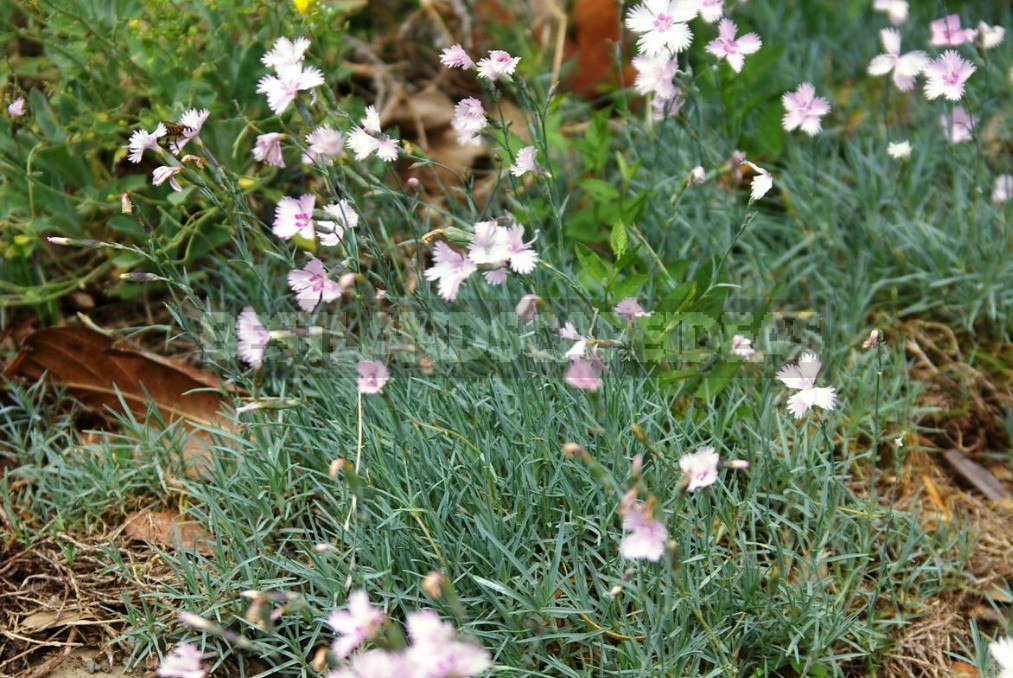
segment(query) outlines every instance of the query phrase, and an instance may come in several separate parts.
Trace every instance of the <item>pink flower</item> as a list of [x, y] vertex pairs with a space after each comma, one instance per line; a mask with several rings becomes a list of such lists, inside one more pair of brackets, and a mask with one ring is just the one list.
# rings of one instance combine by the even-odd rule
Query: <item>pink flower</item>
[[253, 154], [256, 161], [261, 162], [265, 162], [269, 165], [281, 168], [285, 167], [280, 143], [283, 135], [279, 133], [267, 133], [258, 136], [253, 150]]
[[533, 294], [525, 294], [519, 301], [515, 308], [515, 314], [523, 323], [529, 323], [536, 317], [538, 304], [541, 300], [540, 296]]
[[155, 674], [161, 678], [204, 678], [208, 672], [202, 667], [202, 655], [196, 647], [188, 643], [181, 643], [162, 659]]
[[620, 543], [619, 552], [622, 557], [634, 560], [644, 559], [653, 562], [659, 561], [664, 553], [665, 546], [669, 538], [669, 534], [664, 524], [654, 518], [652, 507], [649, 503], [637, 500], [635, 490], [630, 490], [622, 498], [619, 510], [623, 518], [623, 528], [628, 532]]
[[678, 70], [678, 61], [667, 56], [638, 56], [633, 58], [632, 64], [637, 71], [634, 86], [639, 94], [646, 96], [652, 94], [659, 99], [669, 101], [676, 97], [678, 92], [673, 80]]
[[829, 102], [824, 98], [815, 96], [815, 90], [812, 84], [804, 82], [793, 92], [785, 93], [782, 98], [786, 112], [782, 120], [783, 129], [790, 131], [799, 128], [813, 137], [821, 131], [821, 117], [831, 110]]
[[719, 37], [706, 45], [706, 51], [719, 58], [725, 58], [732, 70], [737, 73], [742, 71], [745, 56], [757, 52], [763, 44], [757, 33], [747, 33], [736, 40], [737, 27], [735, 23], [727, 19], [723, 19], [719, 25]]
[[713, 447], [709, 446], [700, 449], [696, 452], [682, 455], [679, 460], [679, 465], [684, 474], [687, 491], [694, 491], [709, 486], [717, 480], [717, 470], [719, 458]]
[[884, 76], [892, 70], [894, 83], [900, 91], [909, 91], [914, 85], [915, 77], [923, 71], [929, 62], [928, 56], [925, 52], [918, 50], [901, 55], [900, 51], [901, 37], [899, 32], [893, 29], [884, 29], [879, 33], [885, 52], [873, 58], [868, 67], [868, 74], [875, 76]]
[[377, 633], [385, 618], [383, 611], [370, 605], [367, 593], [361, 589], [351, 592], [348, 598], [348, 610], [333, 611], [326, 620], [327, 624], [339, 635], [333, 642], [331, 648], [338, 658], [344, 659], [357, 647], [373, 637]]
[[488, 57], [480, 60], [477, 65], [478, 72], [478, 76], [494, 82], [502, 78], [509, 78], [515, 71], [521, 57], [512, 57], [508, 52], [501, 50], [492, 50], [488, 52]]
[[752, 340], [742, 335], [737, 334], [733, 336], [731, 353], [745, 360], [750, 360], [755, 356], [756, 352], [752, 345]]
[[182, 134], [173, 139], [169, 143], [169, 149], [173, 154], [178, 155], [186, 144], [198, 136], [204, 123], [209, 116], [210, 112], [208, 109], [187, 109], [176, 123], [185, 129]]
[[724, 9], [723, 4], [723, 0], [699, 0], [699, 10], [700, 16], [706, 23], [713, 23], [722, 18]]
[[468, 258], [476, 264], [483, 264], [500, 265], [509, 258], [508, 241], [508, 233], [505, 229], [497, 225], [495, 221], [490, 220], [474, 223], [474, 234], [468, 246]]
[[477, 271], [477, 265], [467, 257], [453, 249], [443, 241], [438, 241], [433, 248], [433, 259], [434, 265], [424, 271], [425, 280], [438, 281], [438, 291], [440, 296], [448, 302], [456, 299], [460, 286], [464, 280]]
[[152, 171], [152, 184], [158, 186], [168, 180], [173, 190], [178, 192], [183, 190], [175, 176], [183, 170], [183, 166], [161, 166]]
[[330, 302], [340, 297], [343, 291], [341, 285], [328, 277], [328, 272], [320, 260], [312, 258], [303, 269], [294, 269], [290, 271], [287, 277], [290, 288], [297, 294], [297, 303], [304, 312], [312, 312], [318, 304]]
[[455, 68], [468, 69], [475, 68], [475, 63], [460, 44], [455, 44], [443, 50], [440, 57], [440, 61], [446, 68]]
[[952, 111], [952, 115], [948, 117], [945, 113], [939, 117], [944, 136], [953, 144], [965, 142], [972, 139], [972, 131], [977, 124], [977, 118], [970, 116], [962, 106], [955, 106]]
[[453, 118], [451, 122], [452, 128], [456, 131], [458, 143], [462, 145], [474, 144], [479, 145], [483, 142], [477, 135], [487, 126], [484, 108], [478, 99], [471, 97], [462, 100], [455, 106]]
[[342, 133], [324, 125], [316, 128], [304, 138], [308, 147], [302, 158], [303, 162], [308, 164], [319, 160], [326, 164], [332, 164], [332, 160], [342, 156], [343, 138]]
[[323, 73], [315, 67], [304, 67], [301, 62], [280, 65], [276, 75], [269, 74], [262, 77], [258, 82], [256, 91], [266, 96], [269, 107], [276, 116], [282, 114], [294, 100], [300, 91], [308, 91], [324, 83]]
[[506, 233], [505, 244], [507, 258], [510, 268], [516, 273], [524, 275], [531, 273], [535, 268], [539, 259], [538, 255], [531, 247], [532, 242], [524, 242], [523, 237], [524, 231], [523, 226], [518, 225], [504, 229]]
[[335, 203], [325, 205], [322, 210], [334, 219], [332, 220], [321, 220], [315, 223], [320, 245], [332, 247], [338, 245], [347, 229], [355, 228], [359, 221], [359, 216], [346, 199], [342, 199]]
[[637, 318], [648, 317], [652, 314], [644, 310], [635, 297], [627, 297], [616, 304], [613, 310], [616, 314], [626, 317], [627, 321], [633, 323]]
[[768, 171], [760, 167], [749, 161], [744, 160], [740, 164], [750, 167], [755, 173], [751, 181], [751, 193], [750, 202], [754, 202], [762, 198], [772, 187], [773, 181], [771, 176]]
[[571, 387], [583, 390], [596, 391], [604, 384], [600, 376], [598, 367], [594, 362], [581, 358], [572, 361], [564, 373], [564, 381]]
[[834, 387], [815, 387], [815, 381], [821, 367], [821, 362], [816, 354], [809, 352], [803, 354], [797, 364], [785, 364], [775, 377], [791, 389], [798, 391], [788, 399], [788, 409], [797, 419], [801, 419], [806, 412], [814, 406], [829, 410], [834, 410], [836, 402], [836, 396]]
[[406, 654], [407, 662], [414, 671], [413, 675], [428, 678], [460, 678], [477, 675], [489, 669], [491, 665], [491, 656], [486, 650], [474, 644], [455, 639], [454, 629], [449, 623], [443, 622], [434, 610], [424, 609], [409, 614], [406, 620], [406, 626], [412, 643]]
[[414, 676], [412, 668], [401, 653], [378, 649], [374, 649], [363, 652], [354, 654], [345, 666], [331, 671], [325, 674], [325, 678], [368, 678]]
[[26, 110], [26, 103], [25, 98], [22, 96], [17, 98], [7, 106], [7, 111], [8, 115], [11, 119], [15, 119], [24, 115]]
[[360, 361], [357, 365], [357, 385], [359, 393], [368, 394], [375, 394], [381, 392], [384, 387], [389, 380], [389, 372], [386, 366], [382, 362], [376, 361]]
[[879, 345], [881, 336], [879, 330], [874, 328], [870, 332], [867, 339], [865, 339], [861, 345], [862, 348], [866, 350], [873, 348]]
[[533, 146], [526, 146], [517, 151], [515, 163], [511, 166], [509, 170], [512, 175], [516, 177], [520, 177], [529, 172], [539, 173], [545, 171], [536, 162], [537, 149]]
[[931, 37], [930, 45], [935, 46], [958, 46], [967, 42], [972, 42], [977, 35], [977, 31], [970, 29], [961, 29], [959, 15], [951, 14], [930, 23]]
[[276, 206], [274, 223], [272, 231], [277, 236], [287, 241], [297, 234], [306, 239], [314, 239], [314, 223], [312, 218], [316, 200], [315, 196], [311, 194], [304, 194], [299, 198], [283, 197]]
[[560, 329], [558, 333], [560, 337], [575, 342], [565, 354], [566, 357], [572, 360], [585, 357], [587, 350], [587, 338], [579, 334], [571, 322], [567, 322], [564, 327]]
[[697, 16], [698, 10], [697, 0], [645, 0], [630, 11], [625, 22], [629, 29], [641, 35], [638, 41], [639, 51], [648, 56], [658, 56], [680, 52], [688, 48], [692, 40], [692, 33], [686, 23]]
[[131, 151], [128, 156], [128, 160], [133, 163], [139, 163], [143, 156], [144, 150], [152, 150], [158, 147], [158, 139], [167, 134], [166, 126], [160, 121], [152, 133], [148, 133], [142, 129], [134, 131], [129, 138], [127, 148]]
[[305, 53], [310, 45], [310, 41], [302, 36], [293, 41], [285, 37], [280, 37], [275, 42], [271, 50], [263, 56], [261, 60], [263, 64], [276, 70], [295, 64], [301, 64]]
[[940, 57], [932, 61], [926, 66], [925, 71], [927, 78], [924, 88], [926, 99], [933, 100], [941, 96], [954, 102], [962, 98], [964, 91], [964, 84], [976, 70], [975, 66], [963, 58], [954, 50], [948, 50]]
[[237, 351], [241, 359], [251, 367], [259, 368], [262, 362], [263, 355], [271, 338], [270, 332], [263, 325], [252, 307], [246, 306], [238, 317], [236, 327], [238, 342]]
[[677, 91], [675, 96], [670, 99], [663, 99], [656, 97], [652, 100], [652, 119], [656, 121], [676, 116], [685, 102], [685, 98], [681, 91]]
[[398, 150], [398, 142], [385, 134], [381, 134], [379, 116], [373, 106], [366, 106], [365, 115], [360, 122], [362, 126], [353, 127], [345, 143], [352, 151], [357, 160], [362, 161], [374, 153], [383, 161], [392, 162], [397, 158]]
[[874, 10], [887, 13], [890, 21], [894, 25], [899, 25], [903, 23], [907, 20], [909, 11], [909, 3], [905, 0], [874, 0]]

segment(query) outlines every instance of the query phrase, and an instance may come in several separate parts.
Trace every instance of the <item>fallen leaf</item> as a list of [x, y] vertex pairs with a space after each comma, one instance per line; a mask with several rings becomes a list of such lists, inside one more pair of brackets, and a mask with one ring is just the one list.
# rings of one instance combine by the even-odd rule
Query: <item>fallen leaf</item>
[[178, 550], [182, 549], [193, 550], [206, 555], [211, 552], [212, 535], [197, 523], [186, 521], [179, 515], [169, 511], [154, 512], [145, 510], [131, 514], [127, 519], [123, 528], [124, 534], [134, 540], [147, 542], [160, 548]]
[[110, 620], [97, 617], [80, 609], [63, 609], [58, 611], [44, 610], [30, 614], [20, 620], [18, 628], [30, 633], [34, 633], [56, 627], [80, 626], [102, 624], [108, 624]]
[[1013, 496], [991, 472], [983, 466], [970, 459], [956, 449], [948, 449], [943, 452], [943, 456], [958, 474], [973, 485], [989, 499], [994, 501], [1011, 499]]
[[166, 423], [181, 419], [212, 428], [225, 428], [226, 419], [218, 413], [226, 407], [217, 379], [199, 370], [135, 348], [100, 332], [82, 327], [58, 327], [38, 330], [25, 338], [20, 352], [4, 371], [5, 378], [33, 382], [45, 376], [50, 382], [61, 387], [91, 410], [103, 415], [126, 408], [143, 419], [152, 403]]

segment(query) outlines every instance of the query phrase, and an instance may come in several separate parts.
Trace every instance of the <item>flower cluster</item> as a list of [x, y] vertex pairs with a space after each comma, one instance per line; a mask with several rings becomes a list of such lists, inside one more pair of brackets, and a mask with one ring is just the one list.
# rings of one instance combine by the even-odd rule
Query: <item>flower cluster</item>
[[283, 37], [277, 40], [272, 49], [262, 59], [263, 64], [273, 69], [274, 73], [263, 76], [258, 83], [256, 91], [265, 95], [270, 109], [276, 115], [281, 115], [297, 97], [300, 91], [311, 91], [324, 83], [323, 73], [317, 68], [303, 65], [303, 58], [310, 44], [306, 38], [299, 38], [293, 41]]
[[491, 667], [491, 655], [478, 645], [458, 639], [454, 627], [440, 619], [435, 611], [428, 609], [419, 610], [408, 614], [405, 624], [410, 642], [406, 649], [399, 651], [376, 648], [352, 654], [357, 648], [376, 637], [387, 618], [383, 611], [372, 606], [365, 591], [356, 589], [349, 597], [347, 609], [333, 612], [326, 622], [338, 634], [330, 649], [343, 664], [327, 674], [327, 678], [375, 678], [379, 676], [404, 676], [408, 678], [460, 678], [481, 674]]
[[503, 226], [496, 221], [475, 222], [465, 253], [459, 252], [443, 241], [438, 241], [433, 247], [433, 265], [424, 271], [425, 280], [436, 281], [439, 295], [447, 301], [456, 300], [461, 284], [481, 267], [486, 282], [491, 285], [501, 285], [507, 280], [509, 270], [522, 275], [531, 273], [537, 265], [538, 255], [531, 247], [532, 241], [524, 241], [524, 227], [519, 225]]
[[520, 61], [520, 57], [514, 57], [504, 50], [490, 50], [486, 58], [481, 59], [476, 63], [467, 53], [459, 43], [443, 49], [440, 58], [441, 63], [448, 68], [456, 68], [465, 70], [476, 69], [478, 76], [492, 82], [503, 79], [508, 81], [514, 73]]

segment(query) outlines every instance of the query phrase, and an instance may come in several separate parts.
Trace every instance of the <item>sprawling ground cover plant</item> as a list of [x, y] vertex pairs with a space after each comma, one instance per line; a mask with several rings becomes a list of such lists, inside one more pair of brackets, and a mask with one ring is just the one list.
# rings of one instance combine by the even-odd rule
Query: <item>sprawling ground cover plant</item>
[[[894, 508], [892, 494], [919, 419], [902, 346], [868, 325], [918, 314], [1000, 337], [1009, 336], [1009, 107], [1008, 7], [938, 17], [901, 3], [735, 3], [647, 0], [623, 8], [637, 78], [590, 108], [555, 91], [534, 46], [443, 44], [426, 55], [436, 73], [468, 82], [448, 122], [458, 144], [492, 149], [487, 182], [437, 162], [378, 106], [348, 92], [347, 69], [331, 67], [349, 45], [314, 28], [335, 28], [334, 7], [302, 5], [234, 41], [212, 38], [206, 86], [153, 84], [100, 133], [114, 140], [116, 173], [65, 175], [76, 156], [56, 110], [73, 108], [66, 90], [32, 87], [28, 74], [12, 78], [4, 144], [10, 268], [3, 278], [8, 299], [40, 309], [80, 282], [122, 272], [130, 285], [164, 289], [173, 332], [200, 346], [204, 364], [230, 380], [230, 429], [206, 432], [205, 457], [195, 458], [185, 436], [159, 436], [147, 422], [124, 417], [120, 433], [86, 444], [39, 408], [37, 390], [17, 390], [3, 420], [20, 466], [6, 472], [0, 498], [20, 538], [31, 539], [30, 515], [53, 533], [123, 512], [140, 498], [180, 508], [210, 535], [208, 548], [162, 554], [175, 576], [124, 607], [134, 660], [163, 654], [160, 675], [195, 675], [230, 662], [245, 672], [344, 675], [860, 675], [880, 670], [897, 627], [920, 614], [923, 601], [963, 581], [962, 562], [971, 546], [961, 531]], [[144, 31], [126, 37], [115, 14], [97, 16], [100, 35], [147, 79], [172, 80], [176, 61]], [[92, 253], [90, 268], [47, 283], [43, 235], [63, 253]], [[240, 32], [242, 14], [207, 8], [200, 19], [224, 35]], [[121, 213], [107, 230], [85, 226], [80, 215], [113, 207]], [[983, 640], [958, 656], [986, 668]], [[991, 654], [1008, 671], [1008, 645], [995, 643]], [[61, 9], [54, 32], [79, 25]], [[30, 172], [36, 148], [50, 163]]]

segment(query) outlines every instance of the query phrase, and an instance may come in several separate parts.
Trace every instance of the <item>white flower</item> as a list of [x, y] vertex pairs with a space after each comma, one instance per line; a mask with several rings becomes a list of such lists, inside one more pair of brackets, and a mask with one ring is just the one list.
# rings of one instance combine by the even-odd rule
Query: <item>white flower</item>
[[241, 359], [249, 365], [255, 368], [259, 368], [268, 343], [271, 337], [270, 333], [264, 326], [253, 308], [247, 305], [237, 318], [236, 331], [238, 339], [237, 351]]
[[458, 102], [455, 107], [451, 125], [457, 134], [458, 143], [462, 145], [481, 145], [482, 141], [477, 135], [487, 126], [487, 121], [482, 103], [477, 98], [469, 97]]
[[749, 166], [755, 173], [751, 182], [751, 193], [750, 202], [754, 202], [760, 199], [772, 188], [773, 182], [772, 178], [768, 171], [760, 167], [749, 161], [744, 161], [740, 163]]
[[978, 25], [978, 31], [982, 49], [988, 50], [998, 46], [1004, 40], [1005, 28], [1001, 26], [991, 26], [982, 21]]
[[271, 50], [263, 56], [261, 60], [263, 64], [276, 70], [276, 71], [283, 67], [302, 63], [305, 53], [310, 45], [310, 41], [302, 37], [292, 41], [285, 37], [280, 37], [275, 42]]
[[343, 137], [341, 133], [325, 125], [316, 128], [305, 137], [308, 147], [302, 158], [303, 162], [308, 164], [318, 160], [331, 165], [334, 158], [340, 158], [343, 152]]
[[158, 186], [168, 180], [173, 190], [178, 192], [183, 191], [175, 176], [184, 169], [180, 166], [161, 166], [152, 171], [152, 184]]
[[972, 140], [972, 132], [977, 124], [977, 118], [968, 114], [964, 108], [960, 106], [953, 107], [952, 116], [947, 116], [945, 113], [940, 116], [940, 123], [942, 127], [943, 133], [950, 143], [960, 143]]
[[686, 23], [698, 15], [698, 0], [645, 0], [630, 11], [626, 19], [626, 26], [631, 30], [641, 34], [638, 43], [639, 52], [649, 56], [660, 56], [666, 53], [675, 53], [683, 51], [689, 47], [692, 41], [692, 33]]
[[994, 181], [991, 199], [993, 203], [1000, 204], [1009, 201], [1013, 196], [1013, 174], [1004, 174], [996, 177]]
[[723, 0], [699, 0], [699, 10], [700, 16], [706, 23], [716, 23], [723, 15], [724, 8], [723, 5]]
[[266, 133], [258, 136], [253, 151], [254, 158], [259, 162], [264, 162], [269, 165], [281, 168], [285, 167], [281, 146], [281, 140], [283, 135], [279, 133]]
[[889, 143], [887, 151], [888, 155], [892, 158], [900, 160], [905, 160], [910, 157], [912, 148], [910, 142], [906, 140], [894, 143]]
[[25, 98], [23, 96], [17, 98], [7, 106], [7, 113], [10, 118], [15, 119], [24, 115], [26, 106]]
[[477, 271], [477, 265], [468, 257], [458, 252], [442, 241], [437, 241], [433, 247], [433, 266], [423, 272], [426, 280], [438, 282], [438, 293], [445, 301], [453, 301], [457, 297], [460, 286], [468, 277]]
[[907, 20], [909, 12], [909, 3], [905, 0], [874, 0], [874, 10], [887, 13], [890, 21], [894, 25], [899, 25], [903, 23]]
[[752, 340], [742, 335], [737, 334], [733, 336], [731, 353], [746, 360], [750, 360], [755, 356], [756, 352], [752, 345]]
[[502, 78], [509, 78], [515, 71], [521, 57], [512, 57], [508, 52], [501, 50], [492, 50], [488, 53], [488, 57], [480, 60], [477, 65], [478, 72], [478, 76], [494, 82]]
[[692, 491], [706, 487], [714, 483], [717, 479], [717, 471], [719, 456], [711, 445], [700, 449], [696, 452], [682, 455], [679, 460], [679, 465], [684, 474], [687, 485], [686, 490]]
[[638, 73], [633, 84], [638, 93], [645, 96], [651, 94], [660, 99], [667, 101], [676, 97], [677, 89], [673, 81], [674, 77], [678, 71], [678, 61], [665, 56], [638, 56], [633, 58], [632, 64]]
[[916, 50], [903, 55], [900, 54], [901, 35], [896, 29], [883, 29], [880, 33], [881, 41], [886, 53], [878, 55], [872, 59], [868, 67], [868, 74], [876, 76], [883, 76], [893, 70], [893, 80], [899, 91], [908, 91], [913, 88], [916, 75], [921, 74], [929, 62], [929, 57], [924, 51]]
[[784, 365], [775, 377], [791, 389], [799, 391], [788, 399], [788, 409], [797, 419], [801, 419], [804, 414], [814, 405], [827, 410], [834, 410], [836, 402], [836, 396], [834, 387], [816, 387], [815, 382], [821, 367], [821, 362], [815, 353], [807, 352], [802, 355], [798, 363]]
[[398, 150], [398, 142], [389, 136], [381, 133], [379, 116], [374, 106], [366, 106], [365, 115], [360, 121], [361, 126], [353, 127], [346, 140], [346, 144], [352, 151], [357, 160], [362, 161], [374, 153], [382, 160], [390, 163], [397, 158]]
[[256, 91], [266, 95], [269, 107], [275, 115], [279, 115], [287, 109], [300, 91], [308, 91], [324, 83], [323, 73], [315, 67], [304, 67], [301, 62], [285, 64], [279, 67], [276, 75], [265, 75], [259, 80]]
[[996, 661], [1000, 668], [1000, 672], [998, 678], [1013, 678], [1013, 638], [1006, 637], [989, 643], [989, 652]]
[[533, 146], [526, 146], [518, 151], [516, 155], [516, 160], [509, 170], [512, 175], [516, 177], [522, 176], [526, 173], [531, 172], [539, 173], [545, 171], [536, 162], [537, 149]]
[[332, 203], [324, 206], [322, 210], [335, 219], [332, 220], [321, 220], [316, 223], [317, 232], [319, 241], [322, 246], [335, 246], [342, 240], [345, 230], [357, 227], [359, 216], [346, 199], [341, 199], [336, 203]]
[[185, 111], [177, 122], [177, 124], [183, 127], [184, 131], [169, 143], [169, 149], [173, 154], [178, 155], [187, 143], [198, 136], [204, 123], [207, 119], [210, 113], [209, 109], [191, 109]]
[[158, 148], [158, 138], [166, 135], [167, 131], [165, 125], [160, 122], [152, 133], [148, 133], [142, 129], [134, 131], [129, 138], [127, 148], [131, 151], [128, 156], [128, 160], [133, 163], [139, 163], [143, 156], [143, 151]]

